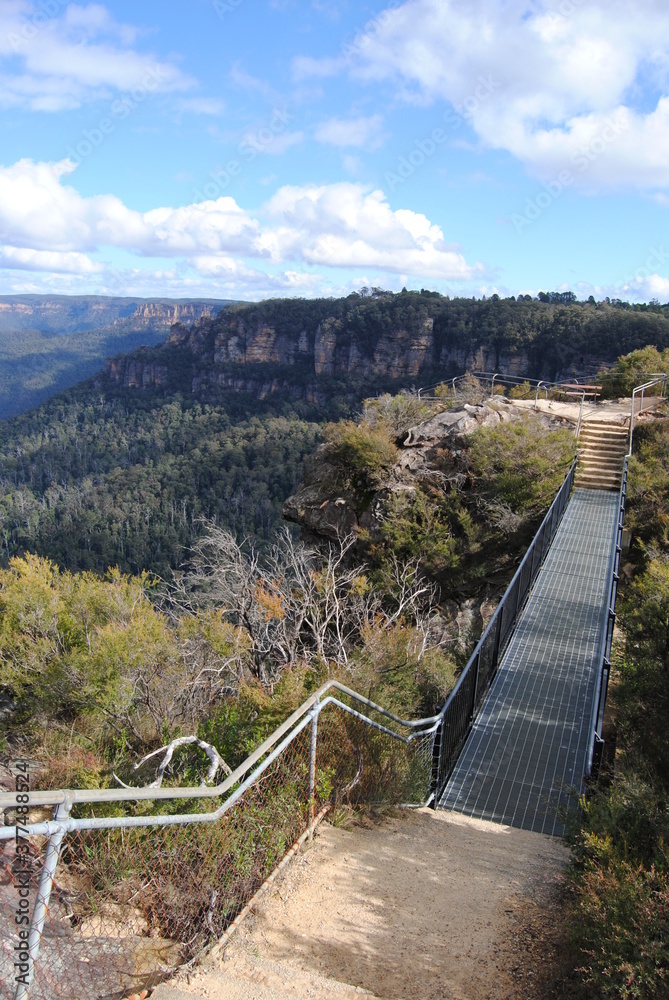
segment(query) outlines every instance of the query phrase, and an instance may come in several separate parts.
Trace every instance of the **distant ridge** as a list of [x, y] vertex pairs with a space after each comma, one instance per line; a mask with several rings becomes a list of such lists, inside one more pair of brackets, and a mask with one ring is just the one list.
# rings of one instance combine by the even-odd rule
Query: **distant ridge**
[[191, 324], [203, 317], [213, 317], [232, 300], [224, 299], [184, 299], [100, 296], [37, 295], [36, 294], [0, 296], [0, 418], [6, 418], [33, 408], [49, 397], [93, 375], [103, 367], [105, 358], [111, 353], [132, 351], [141, 345], [151, 346], [164, 339], [172, 324], [178, 322]]

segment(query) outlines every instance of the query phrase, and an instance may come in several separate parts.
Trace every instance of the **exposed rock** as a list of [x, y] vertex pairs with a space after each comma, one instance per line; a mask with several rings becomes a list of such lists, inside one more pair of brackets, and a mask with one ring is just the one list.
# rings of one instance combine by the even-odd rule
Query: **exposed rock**
[[[481, 405], [462, 404], [445, 410], [409, 429], [403, 440], [395, 463], [366, 507], [360, 511], [358, 498], [354, 494], [341, 490], [338, 473], [327, 461], [325, 446], [321, 446], [297, 493], [287, 499], [284, 505], [284, 518], [298, 524], [313, 537], [335, 538], [339, 534], [362, 528], [372, 531], [384, 515], [384, 509], [390, 494], [415, 490], [417, 482], [427, 482], [433, 485], [464, 478], [467, 471], [467, 443], [469, 436], [479, 428], [526, 419], [526, 415], [501, 396]], [[533, 417], [550, 427], [565, 426], [561, 418], [539, 413]]]
[[[440, 307], [431, 315], [431, 299], [413, 299], [404, 306], [400, 295], [385, 305], [382, 320], [364, 305], [343, 300], [319, 300], [306, 311], [288, 299], [279, 309], [274, 304], [224, 309], [214, 320], [186, 304], [171, 307], [174, 324], [166, 344], [184, 349], [183, 367], [193, 369], [192, 392], [201, 392], [216, 384], [234, 391], [248, 391], [266, 394], [284, 391], [284, 385], [292, 384], [301, 398], [314, 398], [316, 379], [353, 376], [359, 381], [366, 380], [372, 392], [398, 382], [428, 385], [463, 371], [499, 371], [520, 376], [530, 374], [552, 380], [590, 372], [611, 359], [599, 354], [574, 356], [574, 350], [565, 352], [564, 363], [557, 348], [552, 352], [540, 351], [531, 337], [524, 346], [514, 350], [482, 345], [485, 334], [479, 333], [472, 318], [463, 326], [456, 309], [452, 317]], [[282, 367], [275, 384], [264, 376], [240, 375], [237, 369], [243, 366], [250, 369], [259, 365]], [[137, 314], [146, 324], [166, 320], [157, 303], [138, 306]], [[128, 382], [132, 386], [145, 384], [139, 379]], [[228, 380], [217, 381], [222, 373]], [[185, 324], [194, 319], [190, 329]]]

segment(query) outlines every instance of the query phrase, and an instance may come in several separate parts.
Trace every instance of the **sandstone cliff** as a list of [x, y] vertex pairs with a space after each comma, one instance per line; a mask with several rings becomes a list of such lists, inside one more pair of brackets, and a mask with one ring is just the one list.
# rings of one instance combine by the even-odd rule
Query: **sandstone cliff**
[[61, 334], [101, 328], [156, 329], [166, 333], [172, 324], [179, 322], [192, 323], [204, 316], [213, 317], [229, 300], [179, 300], [159, 299], [151, 300], [129, 297], [97, 296], [66, 296], [17, 295], [0, 297], [0, 330], [16, 331], [29, 329]]
[[[189, 391], [203, 393], [217, 389], [253, 392], [260, 396], [281, 392], [317, 401], [327, 380], [336, 379], [366, 387], [367, 395], [397, 385], [428, 385], [471, 369], [552, 380], [593, 374], [600, 366], [612, 363], [621, 352], [669, 337], [669, 322], [664, 315], [625, 314], [606, 305], [578, 304], [558, 307], [544, 302], [505, 300], [452, 300], [430, 293], [405, 292], [322, 300], [270, 300], [253, 305], [227, 307], [214, 319], [203, 316], [191, 324], [182, 311], [163, 348], [170, 364], [189, 374]], [[132, 359], [149, 366], [146, 372], [112, 365], [107, 373], [120, 384], [142, 386], [161, 385], [161, 358], [154, 357]], [[149, 320], [152, 312], [147, 306], [144, 312]]]

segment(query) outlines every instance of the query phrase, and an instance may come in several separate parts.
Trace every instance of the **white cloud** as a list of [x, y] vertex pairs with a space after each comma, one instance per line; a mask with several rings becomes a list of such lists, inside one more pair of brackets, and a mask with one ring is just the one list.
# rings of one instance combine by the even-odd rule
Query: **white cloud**
[[372, 32], [350, 46], [345, 59], [296, 60], [293, 71], [298, 77], [334, 75], [345, 63], [355, 79], [371, 81], [393, 80], [406, 101], [424, 103], [443, 100], [454, 107], [449, 120], [454, 130], [468, 122], [487, 146], [509, 151], [544, 179], [575, 163], [596, 142], [611, 116], [626, 120], [626, 130], [582, 177], [588, 187], [627, 184], [645, 188], [669, 186], [669, 8], [663, 0], [639, 0], [633, 7], [625, 0], [535, 0], [529, 4], [524, 0], [408, 0], [399, 7], [385, 11]]
[[0, 248], [0, 267], [11, 269], [85, 275], [97, 274], [103, 271], [103, 266], [93, 261], [85, 254], [73, 252], [46, 251], [21, 248], [6, 245]]
[[[153, 74], [150, 89], [156, 92], [183, 91], [195, 85], [194, 79], [185, 75], [174, 63], [134, 49], [137, 32], [132, 26], [118, 24], [104, 6], [94, 3], [84, 6], [52, 0], [47, 5], [30, 0], [2, 0], [0, 7], [0, 105], [39, 111], [59, 111], [78, 107], [87, 101], [142, 86], [148, 74]], [[18, 61], [18, 71], [12, 66]]]
[[323, 275], [293, 270], [287, 270], [277, 274], [271, 274], [248, 266], [241, 261], [227, 256], [202, 256], [193, 259], [193, 265], [204, 277], [222, 280], [233, 283], [235, 287], [241, 285], [246, 289], [273, 291], [282, 291], [305, 292], [317, 290], [323, 282]]
[[404, 272], [447, 279], [470, 280], [484, 271], [482, 264], [470, 265], [456, 248], [446, 244], [441, 228], [432, 224], [424, 215], [403, 209], [393, 211], [380, 189], [367, 194], [361, 185], [343, 182], [329, 185], [286, 186], [278, 190], [266, 205], [266, 211], [278, 227], [266, 235], [276, 257], [299, 256], [308, 263], [338, 267], [378, 267], [393, 272]]
[[383, 119], [381, 115], [377, 114], [369, 117], [361, 116], [349, 119], [332, 118], [318, 125], [315, 130], [315, 137], [319, 142], [340, 147], [366, 147], [370, 149], [375, 149], [382, 145], [384, 137], [382, 133]]
[[467, 281], [483, 275], [483, 266], [469, 264], [457, 247], [446, 243], [441, 228], [431, 223], [426, 216], [406, 209], [392, 210], [381, 190], [369, 192], [360, 184], [346, 183], [281, 187], [255, 217], [229, 197], [178, 207], [158, 207], [143, 213], [128, 208], [119, 198], [108, 194], [84, 198], [66, 181], [76, 168], [72, 162], [44, 163], [22, 160], [9, 167], [0, 167], [0, 242], [8, 246], [15, 262], [25, 264], [53, 259], [59, 269], [87, 273], [86, 255], [111, 247], [143, 256], [191, 260], [199, 270], [233, 273], [243, 267], [236, 258], [261, 259], [272, 265], [304, 264], [340, 268], [377, 268], [389, 272]]

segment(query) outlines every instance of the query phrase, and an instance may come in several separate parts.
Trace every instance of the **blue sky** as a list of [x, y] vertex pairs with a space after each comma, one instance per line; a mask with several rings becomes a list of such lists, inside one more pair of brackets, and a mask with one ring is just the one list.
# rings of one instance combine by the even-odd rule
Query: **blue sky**
[[157, 0], [66, 3], [62, 0], [2, 0], [0, 7], [0, 293], [101, 293], [256, 299], [272, 295], [339, 295], [366, 285], [436, 289], [450, 295], [512, 294], [571, 289], [578, 294], [669, 302], [669, 8], [658, 0], [491, 0], [395, 0], [388, 6], [337, 0]]

